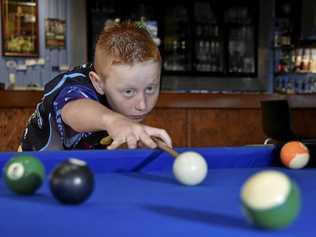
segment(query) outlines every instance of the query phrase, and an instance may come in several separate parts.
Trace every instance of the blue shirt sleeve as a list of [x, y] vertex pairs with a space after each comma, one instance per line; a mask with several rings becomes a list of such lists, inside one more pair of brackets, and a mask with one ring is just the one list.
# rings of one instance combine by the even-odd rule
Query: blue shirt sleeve
[[53, 112], [55, 115], [55, 120], [59, 134], [65, 147], [71, 148], [77, 145], [81, 139], [90, 135], [90, 132], [83, 132], [79, 133], [74, 131], [67, 126], [62, 120], [61, 115], [61, 111], [64, 105], [69, 102], [74, 100], [81, 99], [91, 99], [97, 101], [99, 101], [98, 97], [95, 91], [91, 88], [78, 85], [70, 86], [63, 88], [55, 99], [53, 103]]

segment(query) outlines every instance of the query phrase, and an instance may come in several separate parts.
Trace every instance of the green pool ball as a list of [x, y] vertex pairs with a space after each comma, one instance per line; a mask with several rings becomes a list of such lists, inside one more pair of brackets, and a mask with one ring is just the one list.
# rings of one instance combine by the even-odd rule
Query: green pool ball
[[41, 162], [37, 158], [27, 155], [23, 155], [14, 157], [7, 162], [4, 168], [3, 176], [8, 188], [15, 193], [23, 195], [30, 195], [36, 192], [43, 182], [45, 174], [44, 168]]
[[241, 190], [241, 196], [243, 208], [248, 219], [257, 227], [265, 229], [276, 229], [285, 228], [295, 220], [300, 210], [301, 204], [300, 192], [299, 188], [288, 176], [281, 172], [270, 170], [259, 172], [252, 176], [246, 181]]

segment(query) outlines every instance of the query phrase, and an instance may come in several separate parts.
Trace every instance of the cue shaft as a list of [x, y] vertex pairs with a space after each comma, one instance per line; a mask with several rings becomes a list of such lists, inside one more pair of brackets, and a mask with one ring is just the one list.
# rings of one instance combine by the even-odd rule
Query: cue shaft
[[[154, 137], [152, 137], [152, 138], [157, 145], [159, 149], [160, 149], [168, 153], [172, 156], [176, 158], [179, 154], [173, 149], [166, 144], [158, 138]], [[111, 144], [113, 141], [113, 140], [110, 136], [106, 136], [100, 140], [100, 144], [103, 145], [107, 146]]]
[[170, 147], [162, 141], [159, 139], [155, 137], [152, 137], [152, 138], [160, 149], [163, 150], [168, 153], [175, 158], [179, 155], [175, 150]]

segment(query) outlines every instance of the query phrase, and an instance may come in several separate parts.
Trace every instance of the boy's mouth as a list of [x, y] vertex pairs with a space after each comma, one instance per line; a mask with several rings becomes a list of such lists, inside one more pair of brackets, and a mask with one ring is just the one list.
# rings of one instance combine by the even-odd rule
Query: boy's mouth
[[143, 114], [145, 115], [139, 115], [135, 116], [137, 115], [133, 116], [133, 115], [128, 116], [130, 119], [135, 120], [140, 120], [145, 119], [143, 118], [147, 115]]

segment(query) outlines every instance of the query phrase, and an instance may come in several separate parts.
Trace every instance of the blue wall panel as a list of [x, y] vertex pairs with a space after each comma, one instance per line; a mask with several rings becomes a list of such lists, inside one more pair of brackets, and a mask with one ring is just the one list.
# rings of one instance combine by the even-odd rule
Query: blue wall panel
[[[86, 63], [87, 58], [86, 47], [87, 47], [86, 40], [87, 37], [86, 30], [85, 0], [38, 0], [39, 8], [39, 30], [40, 56], [38, 57], [45, 59], [45, 65], [36, 65], [27, 67], [27, 71], [18, 71], [15, 69], [8, 69], [6, 65], [7, 61], [12, 60], [19, 64], [25, 64], [25, 60], [29, 58], [21, 57], [0, 57], [0, 82], [5, 83], [7, 87], [9, 84], [9, 73], [14, 73], [16, 76], [16, 86], [26, 86], [31, 83], [36, 83], [42, 86], [60, 72], [51, 70], [53, 66], [65, 65], [74, 66], [84, 63]], [[66, 20], [66, 49], [45, 49], [45, 18], [54, 18]], [[72, 38], [77, 41], [72, 42]]]

